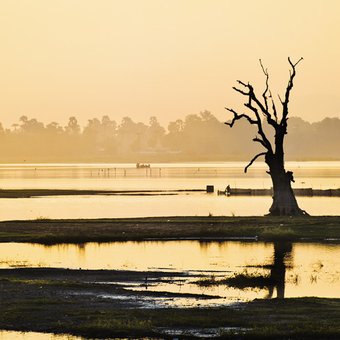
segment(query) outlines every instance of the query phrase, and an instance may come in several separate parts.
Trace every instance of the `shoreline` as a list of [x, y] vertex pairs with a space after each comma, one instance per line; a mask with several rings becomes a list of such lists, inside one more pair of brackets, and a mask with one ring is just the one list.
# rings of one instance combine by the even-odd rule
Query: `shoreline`
[[95, 190], [65, 189], [0, 189], [0, 198], [12, 198], [10, 199], [24, 198], [52, 196], [75, 196], [110, 195], [128, 195], [132, 196], [155, 195], [174, 195], [186, 193], [199, 192], [206, 192], [206, 189], [185, 189], [163, 190]]
[[211, 241], [221, 241], [234, 240], [274, 242], [278, 241], [301, 242], [327, 242], [340, 243], [340, 216], [290, 217], [237, 217], [209, 216], [203, 217], [188, 216], [184, 217], [167, 217], [92, 219], [48, 219], [0, 221], [0, 242], [26, 242], [44, 244], [71, 243], [76, 244], [90, 242], [139, 241], [193, 240], [206, 242]]
[[[187, 308], [179, 307], [149, 308], [139, 305], [148, 298], [168, 298], [185, 297], [195, 299], [210, 299], [209, 295], [197, 296], [190, 294], [155, 292], [145, 290], [133, 291], [108, 281], [116, 282], [130, 280], [143, 283], [145, 272], [105, 270], [76, 270], [49, 268], [16, 268], [14, 269], [0, 269], [0, 305], [1, 311], [0, 330], [31, 331], [73, 335], [99, 339], [120, 337], [133, 338], [149, 337], [154, 338], [174, 338], [184, 339], [200, 337], [208, 331], [214, 330], [216, 338], [245, 339], [261, 339], [265, 338], [296, 339], [339, 339], [340, 327], [338, 321], [340, 317], [340, 299], [307, 297], [280, 299], [258, 299], [248, 302], [242, 302], [220, 307], [199, 307]], [[168, 273], [156, 272], [148, 272], [151, 278], [160, 280]]]
[[[99, 195], [106, 196], [151, 196], [176, 195], [194, 193], [206, 193], [210, 195], [214, 194], [220, 196], [232, 197], [249, 196], [272, 196], [273, 194], [272, 189], [246, 188], [231, 188], [228, 196], [225, 191], [220, 190], [209, 192], [205, 189], [199, 189], [163, 189], [147, 190], [143, 189], [139, 190], [98, 190], [90, 189], [86, 190], [80, 189], [0, 189], [0, 198], [8, 198], [12, 199], [53, 196], [95, 196]], [[336, 189], [323, 189], [301, 188], [293, 188], [296, 197], [340, 197], [340, 188]]]
[[[98, 339], [115, 338], [176, 338], [181, 339], [209, 337], [212, 333], [215, 338], [232, 339], [339, 339], [340, 298], [317, 298], [313, 297], [261, 299], [213, 307], [167, 307], [143, 306], [148, 299], [175, 299], [180, 298], [201, 300], [215, 298], [217, 296], [202, 295], [148, 290], [144, 288], [146, 275], [151, 282], [163, 282], [168, 279], [169, 273], [162, 271], [94, 270], [35, 267], [0, 269], [0, 307], [1, 311], [0, 330], [43, 332], [72, 335]], [[0, 242], [31, 242], [49, 245], [60, 243], [72, 243], [124, 241], [171, 240], [191, 239], [204, 242], [241, 238], [247, 242], [255, 241], [274, 242], [340, 242], [340, 216], [304, 217], [187, 217], [51, 220], [11, 221], [0, 222]], [[127, 282], [141, 285], [137, 291], [121, 284]], [[186, 277], [192, 274], [179, 272], [175, 275]]]

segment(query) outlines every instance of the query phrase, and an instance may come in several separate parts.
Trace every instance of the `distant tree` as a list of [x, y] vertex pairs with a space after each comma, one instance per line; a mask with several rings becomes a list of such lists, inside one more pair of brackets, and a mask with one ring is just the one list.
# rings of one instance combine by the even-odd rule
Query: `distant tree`
[[[246, 101], [244, 105], [250, 112], [250, 114], [237, 112], [231, 108], [225, 108], [234, 115], [232, 121], [225, 123], [232, 128], [236, 121], [243, 119], [247, 120], [250, 124], [256, 126], [258, 134], [253, 140], [261, 145], [266, 151], [257, 154], [244, 169], [245, 173], [258, 157], [264, 156], [265, 161], [269, 168], [268, 174], [271, 176], [274, 192], [272, 205], [269, 210], [269, 215], [304, 215], [308, 213], [300, 209], [291, 186], [291, 182], [294, 182], [293, 172], [285, 170], [284, 161], [284, 139], [287, 132], [288, 110], [289, 101], [294, 79], [296, 74], [296, 67], [303, 58], [294, 63], [288, 58], [289, 63], [291, 68], [289, 80], [287, 85], [284, 98], [279, 97], [281, 105], [281, 113], [279, 113], [269, 88], [269, 74], [260, 60], [261, 67], [266, 79], [264, 93], [263, 91], [261, 100], [255, 93], [254, 88], [250, 83], [245, 83], [239, 80], [238, 83], [242, 88], [232, 87], [235, 91], [246, 97]], [[274, 133], [273, 141], [267, 136], [267, 132], [264, 131], [262, 118], [273, 129]]]
[[69, 118], [69, 120], [68, 124], [65, 128], [65, 130], [68, 134], [73, 135], [79, 135], [81, 129], [79, 125], [76, 117], [73, 116]]
[[117, 124], [115, 121], [111, 120], [109, 116], [105, 115], [102, 118], [101, 122], [102, 128], [102, 132], [105, 137], [110, 138], [114, 137], [116, 134]]
[[97, 118], [92, 118], [94, 119], [89, 119], [88, 122], [87, 126], [84, 127], [83, 134], [85, 136], [95, 139], [100, 135], [101, 131], [101, 123], [99, 119]]
[[178, 119], [178, 120], [169, 123], [168, 126], [168, 132], [165, 136], [164, 141], [164, 145], [170, 149], [171, 150], [177, 152], [181, 152], [182, 150], [183, 140], [182, 142], [183, 137], [183, 133], [184, 123], [182, 120]]
[[183, 130], [183, 126], [184, 124], [182, 120], [180, 119], [178, 119], [174, 122], [170, 122], [168, 126], [168, 129], [169, 133], [181, 133]]
[[64, 131], [62, 127], [62, 126], [58, 125], [60, 124], [56, 122], [52, 122], [46, 125], [46, 129], [47, 133], [52, 134], [62, 134]]
[[13, 123], [12, 126], [14, 128], [14, 132], [18, 132], [17, 131], [20, 126], [18, 123]]
[[149, 135], [148, 146], [153, 147], [159, 146], [160, 145], [165, 134], [165, 129], [161, 126], [156, 117], [152, 116], [149, 121], [148, 134]]
[[218, 120], [216, 118], [210, 111], [205, 110], [201, 112], [200, 111], [200, 115], [203, 122], [210, 122], [208, 121], [218, 122]]
[[129, 117], [124, 117], [121, 123], [118, 127], [117, 132], [117, 136], [120, 144], [119, 148], [121, 153], [126, 154], [130, 152], [137, 152], [144, 148], [145, 143], [145, 139], [144, 137], [148, 128], [145, 124], [140, 122], [136, 123]]
[[23, 116], [21, 117], [20, 118], [21, 125], [20, 127], [22, 132], [31, 134], [35, 134], [40, 133], [44, 131], [44, 124], [38, 121], [34, 118], [32, 119], [28, 119], [27, 116]]
[[116, 136], [117, 132], [117, 123], [113, 120], [111, 120], [109, 116], [105, 115], [104, 115], [101, 120], [101, 136], [100, 140], [101, 146], [105, 151], [106, 152], [111, 155], [117, 152], [117, 144]]

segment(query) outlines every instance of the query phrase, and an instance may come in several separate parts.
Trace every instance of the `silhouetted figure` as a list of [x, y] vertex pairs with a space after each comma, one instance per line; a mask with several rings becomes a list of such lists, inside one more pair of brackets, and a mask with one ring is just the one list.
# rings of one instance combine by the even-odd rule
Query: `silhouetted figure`
[[145, 287], [147, 291], [148, 288], [148, 277], [146, 273], [145, 280]]

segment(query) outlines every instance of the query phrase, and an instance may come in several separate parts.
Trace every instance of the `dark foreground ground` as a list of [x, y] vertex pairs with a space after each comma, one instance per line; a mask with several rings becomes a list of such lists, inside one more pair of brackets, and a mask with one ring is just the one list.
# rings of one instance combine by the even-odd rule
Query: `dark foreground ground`
[[187, 239], [198, 240], [218, 240], [247, 238], [265, 241], [278, 241], [282, 240], [291, 241], [329, 241], [340, 242], [340, 216], [294, 217], [206, 217], [171, 217], [147, 218], [99, 219], [58, 220], [41, 219], [26, 221], [10, 221], [0, 222], [0, 242], [30, 242], [46, 244], [65, 243], [102, 242], [136, 240], [136, 241], [149, 240]]
[[[17, 268], [15, 269], [0, 269], [0, 329], [35, 331], [72, 334], [106, 339], [118, 337], [189, 338], [198, 335], [209, 337], [211, 333], [222, 338], [251, 339], [340, 339], [340, 299], [329, 299], [309, 298], [261, 300], [216, 308], [150, 308], [145, 302], [149, 297], [171, 298], [186, 297], [209, 300], [209, 296], [149, 292], [142, 286], [147, 273], [132, 271], [106, 271], [74, 270], [46, 268]], [[69, 242], [75, 243], [158, 239], [189, 239], [218, 240], [240, 238], [244, 237], [268, 241], [325, 241], [340, 242], [340, 216], [330, 217], [278, 218], [258, 217], [176, 217], [129, 219], [13, 221], [0, 223], [0, 242], [36, 242], [46, 244]], [[139, 283], [142, 288], [138, 291], [127, 290], [119, 283], [127, 281]], [[162, 281], [168, 273], [156, 272], [147, 272], [148, 280]], [[186, 274], [176, 272], [177, 276]]]
[[[219, 308], [165, 308], [157, 309], [145, 308], [141, 302], [148, 295], [161, 295], [161, 293], [126, 291], [118, 285], [103, 283], [108, 281], [143, 280], [144, 273], [123, 271], [94, 271], [34, 268], [0, 270], [0, 329], [64, 333], [107, 339], [118, 337], [189, 338], [195, 335], [209, 334], [213, 328], [213, 334], [223, 338], [250, 339], [274, 338], [279, 339], [340, 339], [340, 299], [326, 299], [310, 298], [261, 300]], [[162, 273], [148, 273], [153, 279], [161, 279]], [[174, 298], [181, 294], [173, 294]]]

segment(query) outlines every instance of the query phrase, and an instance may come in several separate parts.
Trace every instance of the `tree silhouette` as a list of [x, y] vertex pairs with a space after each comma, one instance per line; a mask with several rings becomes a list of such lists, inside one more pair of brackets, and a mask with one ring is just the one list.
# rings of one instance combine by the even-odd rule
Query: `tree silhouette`
[[[279, 113], [271, 92], [269, 85], [269, 75], [268, 70], [264, 68], [261, 59], [260, 64], [265, 77], [265, 88], [261, 100], [255, 92], [254, 87], [249, 83], [245, 83], [239, 80], [238, 83], [242, 88], [232, 87], [235, 91], [246, 97], [246, 101], [244, 105], [250, 112], [250, 114], [237, 112], [231, 108], [225, 108], [234, 115], [232, 121], [225, 123], [232, 128], [236, 121], [243, 119], [247, 120], [251, 125], [255, 125], [258, 131], [258, 135], [253, 140], [261, 145], [266, 150], [255, 155], [244, 169], [245, 173], [258, 157], [265, 156], [265, 161], [269, 168], [267, 172], [271, 177], [273, 185], [273, 203], [269, 210], [269, 215], [305, 215], [307, 213], [299, 208], [290, 182], [294, 182], [293, 172], [285, 170], [284, 161], [284, 139], [287, 132], [288, 110], [289, 101], [294, 79], [296, 74], [296, 67], [303, 59], [302, 57], [294, 64], [289, 57], [288, 61], [291, 67], [289, 80], [286, 89], [284, 98], [279, 97], [281, 105], [281, 113]], [[264, 129], [264, 122], [274, 130], [274, 140], [271, 142]]]
[[68, 134], [73, 135], [79, 135], [81, 130], [80, 126], [79, 125], [76, 117], [73, 116], [69, 118], [69, 120], [68, 124], [65, 128], [65, 130]]

